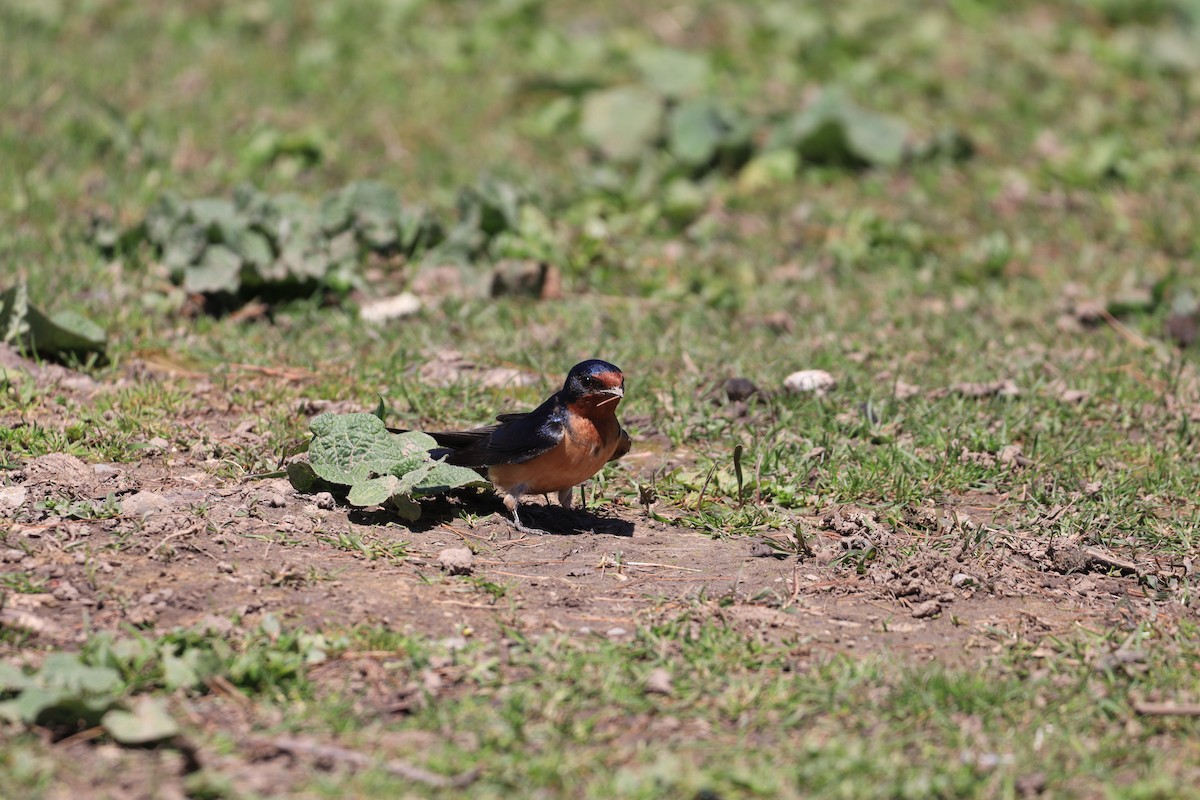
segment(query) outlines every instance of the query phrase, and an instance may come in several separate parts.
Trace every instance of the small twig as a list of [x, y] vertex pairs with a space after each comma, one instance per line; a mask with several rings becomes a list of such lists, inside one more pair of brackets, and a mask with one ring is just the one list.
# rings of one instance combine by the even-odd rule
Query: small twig
[[[280, 737], [268, 740], [258, 740], [262, 744], [293, 755], [306, 755], [320, 761], [343, 763], [355, 768], [366, 768], [374, 765], [374, 759], [365, 754], [334, 745], [329, 745], [306, 739]], [[478, 779], [481, 771], [473, 769], [455, 776], [444, 776], [396, 759], [389, 759], [378, 765], [388, 772], [402, 778], [437, 788], [464, 788]]]
[[1179, 716], [1200, 717], [1200, 703], [1185, 703], [1179, 704], [1167, 702], [1163, 703], [1134, 700], [1131, 704], [1137, 713], [1146, 716]]
[[65, 748], [78, 743], [90, 741], [103, 735], [105, 732], [104, 726], [95, 726], [78, 732], [55, 743], [55, 747]]
[[1133, 344], [1143, 349], [1154, 349], [1154, 346], [1148, 341], [1136, 333], [1117, 319], [1107, 309], [1101, 310], [1101, 316], [1107, 324]]
[[644, 562], [624, 561], [623, 564], [631, 566], [648, 567], [655, 567], [672, 569], [693, 572], [702, 572], [705, 570], [669, 564], [652, 562]]
[[151, 554], [155, 554], [169, 542], [172, 540], [191, 533], [197, 532], [204, 527], [204, 523], [197, 523], [169, 534], [165, 537], [155, 546], [148, 551]]

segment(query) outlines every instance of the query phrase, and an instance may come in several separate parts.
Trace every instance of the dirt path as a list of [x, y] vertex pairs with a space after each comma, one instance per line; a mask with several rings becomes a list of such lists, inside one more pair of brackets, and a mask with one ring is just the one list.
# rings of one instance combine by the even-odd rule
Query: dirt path
[[[1026, 640], [1183, 611], [1148, 597], [1136, 574], [1121, 575], [1120, 560], [1094, 562], [1085, 548], [1048, 552], [1042, 539], [1003, 529], [989, 512], [995, 497], [958, 498], [952, 515], [933, 508], [916, 510], [903, 527], [889, 527], [867, 509], [841, 508], [804, 520], [810, 552], [781, 552], [747, 536], [717, 538], [647, 517], [642, 510], [601, 503], [595, 513], [533, 508], [533, 523], [558, 534], [519, 535], [498, 516], [499, 504], [487, 496], [433, 502], [425, 518], [411, 530], [383, 511], [363, 512], [295, 492], [285, 480], [223, 480], [187, 454], [162, 453], [128, 465], [88, 465], [63, 454], [31, 460], [8, 499], [18, 498], [0, 572], [31, 576], [30, 586], [9, 595], [6, 622], [65, 645], [81, 640], [86, 630], [207, 625], [226, 630], [232, 617], [249, 627], [268, 613], [291, 625], [322, 626], [377, 624], [438, 637], [492, 634], [501, 629], [619, 638], [632, 635], [638, 624], [696, 607], [758, 637], [801, 642], [814, 653], [889, 649], [954, 662], [1007, 641]], [[107, 519], [71, 519], [44, 509], [48, 498], [56, 511], [71, 502], [100, 509], [111, 495], [122, 511]], [[468, 564], [449, 569], [441, 563], [443, 550], [472, 549]], [[476, 522], [470, 525], [457, 512], [464, 501]]]

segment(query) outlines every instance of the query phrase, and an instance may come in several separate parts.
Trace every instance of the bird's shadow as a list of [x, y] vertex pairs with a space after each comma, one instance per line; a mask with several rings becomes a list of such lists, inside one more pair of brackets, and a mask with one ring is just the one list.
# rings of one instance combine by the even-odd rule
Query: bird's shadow
[[[497, 514], [499, 524], [514, 532], [507, 509], [496, 495], [489, 492], [477, 491], [428, 496], [421, 499], [421, 517], [414, 521], [404, 520], [387, 508], [363, 509], [350, 509], [349, 518], [353, 524], [380, 526], [391, 524], [400, 524], [416, 532], [425, 532], [469, 514], [484, 517]], [[571, 535], [594, 533], [623, 537], [633, 537], [634, 524], [610, 514], [584, 509], [568, 510], [556, 505], [523, 503], [519, 510], [522, 524], [550, 535]]]

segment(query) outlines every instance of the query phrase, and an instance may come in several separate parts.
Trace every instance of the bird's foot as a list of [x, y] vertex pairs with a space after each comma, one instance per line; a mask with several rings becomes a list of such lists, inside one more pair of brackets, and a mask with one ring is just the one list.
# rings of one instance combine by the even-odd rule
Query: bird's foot
[[528, 526], [521, 522], [515, 512], [512, 519], [505, 518], [514, 529], [523, 534], [530, 535], [549, 535], [549, 532], [542, 529]]

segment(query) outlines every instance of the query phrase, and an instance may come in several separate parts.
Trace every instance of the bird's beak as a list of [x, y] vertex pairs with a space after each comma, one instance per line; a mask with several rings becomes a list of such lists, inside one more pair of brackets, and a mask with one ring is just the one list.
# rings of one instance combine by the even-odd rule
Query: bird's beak
[[597, 393], [611, 395], [598, 403], [598, 405], [602, 405], [619, 401], [624, 396], [624, 390], [622, 386], [618, 386], [602, 390]]

